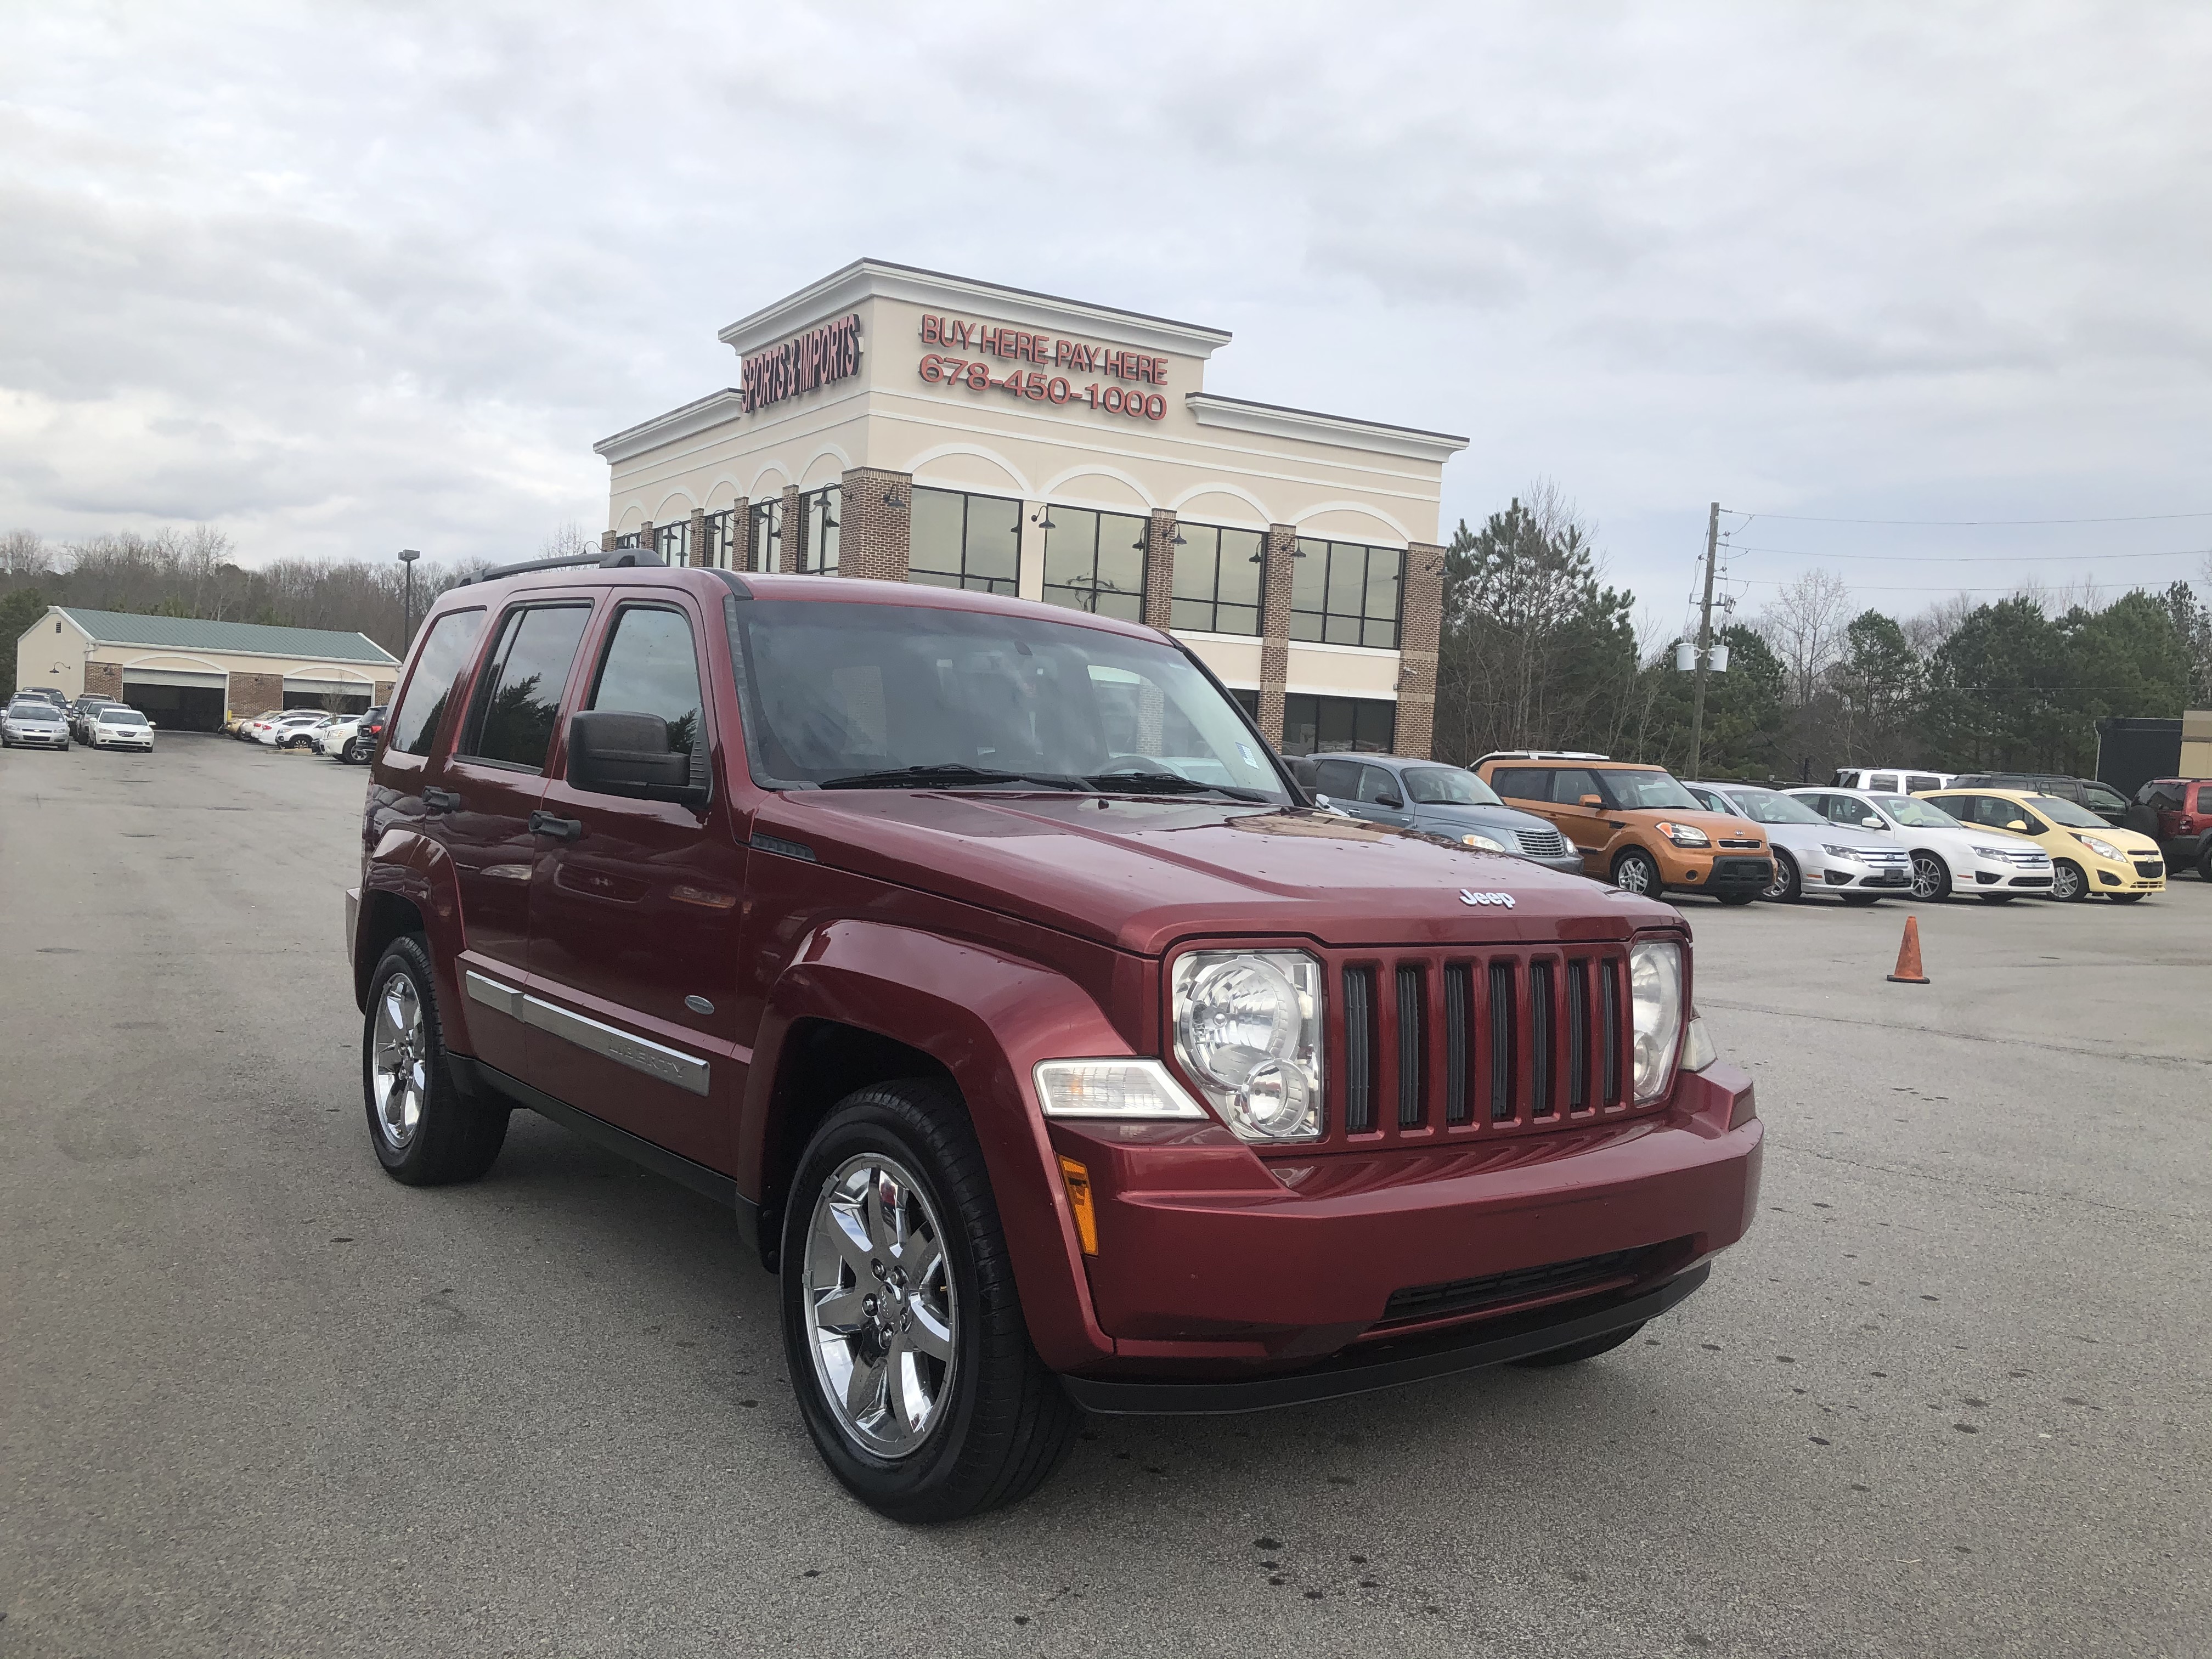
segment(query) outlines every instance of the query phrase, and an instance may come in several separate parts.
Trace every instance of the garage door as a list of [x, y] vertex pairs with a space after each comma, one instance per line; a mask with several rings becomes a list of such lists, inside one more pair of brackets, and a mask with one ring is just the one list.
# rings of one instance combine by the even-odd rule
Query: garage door
[[226, 676], [172, 671], [125, 671], [121, 675], [122, 700], [143, 712], [159, 730], [212, 731], [219, 730], [225, 716], [227, 679]]
[[283, 685], [283, 705], [286, 709], [301, 708], [322, 710], [339, 714], [359, 714], [369, 708], [372, 688], [368, 682], [288, 676]]

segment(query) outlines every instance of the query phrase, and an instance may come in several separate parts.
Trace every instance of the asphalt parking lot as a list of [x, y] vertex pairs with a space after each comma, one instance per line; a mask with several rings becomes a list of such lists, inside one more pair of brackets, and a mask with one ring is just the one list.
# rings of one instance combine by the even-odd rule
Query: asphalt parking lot
[[[2185, 877], [2146, 904], [1718, 907], [1692, 900], [1701, 1004], [1723, 1050], [1753, 1071], [1770, 1134], [1759, 1223], [1699, 1294], [1616, 1354], [1567, 1371], [1493, 1371], [1340, 1404], [1238, 1419], [1102, 1422], [1029, 1504], [943, 1530], [902, 1530], [849, 1501], [819, 1467], [782, 1380], [770, 1280], [742, 1259], [726, 1215], [524, 1113], [483, 1184], [422, 1191], [388, 1182], [366, 1147], [338, 895], [355, 871], [362, 770], [210, 738], [164, 736], [154, 754], [0, 755], [1, 1048], [0, 1654], [972, 1654], [2180, 1655], [2212, 1644], [2212, 1299], [2204, 1287], [2212, 1196], [2212, 886]], [[1930, 986], [1887, 984], [1905, 915], [1920, 916]]]

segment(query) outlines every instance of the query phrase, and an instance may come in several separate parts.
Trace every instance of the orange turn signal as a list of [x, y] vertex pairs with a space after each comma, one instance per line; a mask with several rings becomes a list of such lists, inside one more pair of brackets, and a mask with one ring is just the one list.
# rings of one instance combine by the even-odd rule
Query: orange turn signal
[[1062, 1155], [1058, 1161], [1074, 1218], [1082, 1253], [1090, 1257], [1098, 1254], [1097, 1225], [1090, 1179], [1085, 1165]]

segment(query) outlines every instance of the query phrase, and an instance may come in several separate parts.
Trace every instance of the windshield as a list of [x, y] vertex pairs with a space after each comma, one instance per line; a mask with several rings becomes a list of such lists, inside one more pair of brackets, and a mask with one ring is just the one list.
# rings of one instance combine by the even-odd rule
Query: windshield
[[1647, 770], [1607, 770], [1599, 774], [1620, 808], [1705, 811], [1679, 781], [1663, 770], [1654, 769]]
[[1877, 805], [1899, 823], [1910, 828], [1934, 830], [1964, 828], [1959, 820], [1923, 799], [1908, 796], [1884, 795], [1875, 798]]
[[1441, 766], [1407, 769], [1402, 775], [1407, 796], [1414, 803], [1426, 805], [1460, 805], [1492, 806], [1503, 805], [1498, 796], [1482, 780], [1466, 771]]
[[2027, 804], [2038, 812], [2060, 824], [2069, 828], [2108, 830], [2110, 827], [2104, 819], [2075, 804], [2060, 798], [2044, 796], [2027, 797]]
[[[750, 763], [757, 782], [769, 789], [824, 785], [930, 788], [961, 782], [960, 769], [973, 769], [975, 782], [1165, 793], [1194, 785], [1248, 791], [1273, 804], [1289, 804], [1281, 780], [1242, 713], [1182, 652], [1159, 641], [1001, 612], [814, 600], [731, 600], [727, 609], [741, 679]], [[879, 776], [915, 769], [913, 781]]]
[[1766, 788], [1736, 788], [1724, 792], [1751, 820], [1764, 825], [1791, 824], [1811, 825], [1825, 824], [1829, 821], [1796, 799]]
[[131, 710], [107, 709], [100, 712], [98, 717], [100, 723], [115, 725], [143, 725], [147, 723], [144, 716], [139, 712]]

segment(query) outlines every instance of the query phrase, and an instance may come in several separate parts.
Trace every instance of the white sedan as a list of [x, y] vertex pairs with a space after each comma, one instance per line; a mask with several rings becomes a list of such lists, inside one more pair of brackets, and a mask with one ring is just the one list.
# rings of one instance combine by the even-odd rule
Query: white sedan
[[256, 740], [280, 750], [309, 746], [318, 731], [331, 723], [332, 716], [321, 711], [296, 711], [281, 716], [272, 721], [256, 721], [248, 729]]
[[2034, 841], [2004, 831], [1964, 824], [1923, 798], [1893, 793], [1833, 788], [1797, 788], [1787, 792], [1841, 828], [1871, 835], [1909, 851], [1913, 897], [1940, 900], [1957, 892], [1972, 892], [1990, 903], [2003, 903], [2025, 893], [2050, 894], [2054, 872], [2049, 854]]
[[103, 705], [86, 718], [87, 745], [95, 749], [135, 749], [150, 751], [154, 745], [154, 728], [143, 712], [118, 705]]

